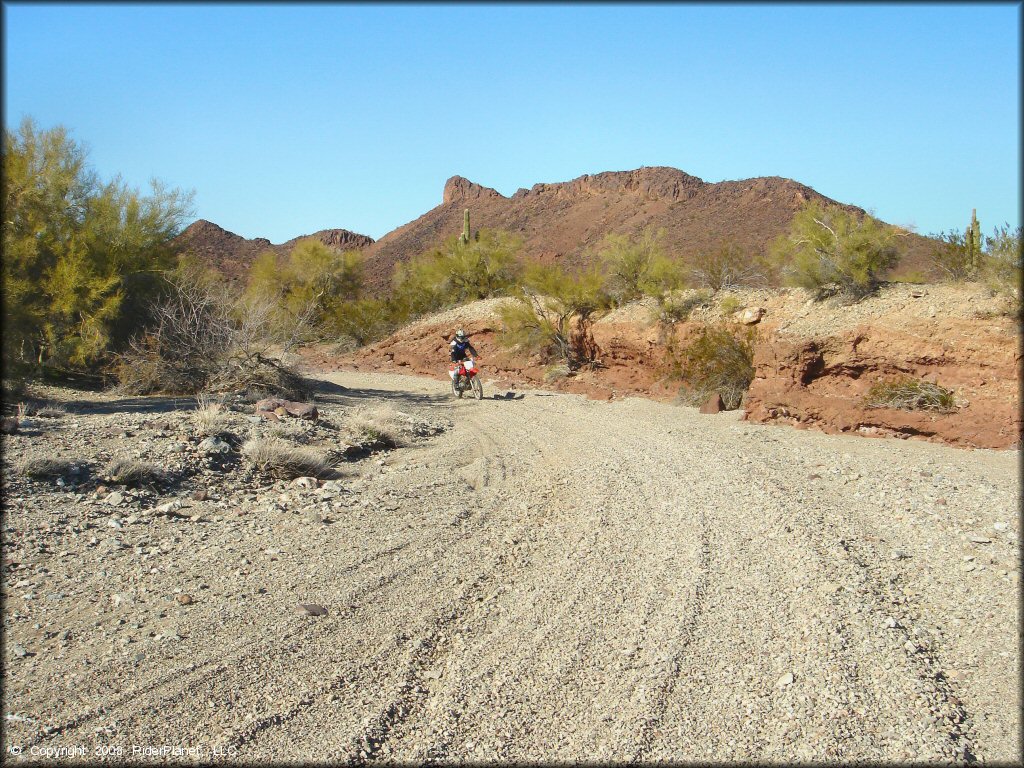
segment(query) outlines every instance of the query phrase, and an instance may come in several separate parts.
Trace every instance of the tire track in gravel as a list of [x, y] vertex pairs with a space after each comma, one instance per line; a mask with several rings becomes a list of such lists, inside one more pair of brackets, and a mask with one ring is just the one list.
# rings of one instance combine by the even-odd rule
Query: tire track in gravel
[[[350, 515], [330, 533], [360, 546], [323, 553], [322, 587], [335, 607], [326, 618], [284, 622], [250, 612], [252, 638], [233, 644], [219, 632], [192, 672], [167, 673], [107, 705], [125, 732], [155, 740], [171, 720], [199, 730], [208, 697], [224, 728], [211, 742], [236, 749], [243, 760], [379, 763], [723, 760], [727, 761], [918, 760], [969, 762], [1000, 722], [1011, 728], [1016, 716], [995, 710], [941, 674], [950, 660], [911, 631], [925, 611], [901, 596], [902, 560], [888, 560], [886, 547], [870, 543], [889, 510], [864, 500], [878, 489], [807, 479], [813, 466], [859, 466], [893, 488], [903, 488], [890, 457], [914, 466], [926, 456], [958, 466], [962, 455], [865, 442], [766, 427], [638, 400], [597, 403], [573, 396], [526, 393], [522, 400], [436, 401], [444, 381], [365, 374], [338, 374], [324, 378], [451, 418], [453, 428], [405, 454], [416, 468], [396, 466], [364, 473], [369, 515]], [[913, 520], [891, 534], [897, 543], [922, 528]], [[962, 593], [940, 581], [931, 592], [950, 601]], [[919, 547], [914, 554], [937, 568], [949, 562]], [[402, 497], [398, 510], [372, 501]], [[988, 732], [975, 727], [976, 715], [988, 716]], [[65, 732], [89, 739], [80, 723]], [[965, 468], [960, 486], [975, 477]]]

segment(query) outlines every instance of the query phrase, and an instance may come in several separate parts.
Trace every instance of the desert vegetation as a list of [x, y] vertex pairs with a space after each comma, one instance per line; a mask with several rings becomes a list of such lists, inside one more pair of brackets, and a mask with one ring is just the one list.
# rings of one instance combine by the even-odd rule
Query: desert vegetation
[[700, 406], [713, 394], [718, 393], [726, 410], [736, 409], [740, 406], [754, 376], [753, 349], [756, 342], [756, 332], [749, 328], [735, 328], [725, 324], [702, 326], [693, 340], [683, 345], [671, 338], [666, 344], [666, 377], [681, 382], [679, 402], [692, 406]]
[[149, 318], [149, 309], [165, 289], [162, 272], [173, 267], [174, 258], [168, 246], [191, 212], [191, 194], [153, 182], [148, 195], [128, 186], [118, 177], [104, 183], [88, 164], [85, 150], [60, 126], [43, 131], [28, 117], [16, 132], [5, 130], [3, 148], [3, 252], [2, 279], [4, 299], [3, 361], [9, 373], [38, 373], [43, 368], [71, 368], [95, 370], [109, 361], [111, 354], [125, 347], [138, 324]]
[[877, 289], [883, 272], [897, 265], [900, 258], [899, 241], [907, 232], [881, 223], [870, 215], [858, 217], [838, 206], [825, 206], [812, 202], [795, 215], [789, 233], [776, 241], [772, 253], [775, 265], [787, 283], [814, 291], [821, 297], [836, 293], [855, 299], [864, 297]]
[[897, 379], [877, 382], [871, 388], [865, 398], [865, 405], [870, 408], [891, 408], [907, 410], [927, 410], [948, 413], [956, 410], [955, 396], [953, 391], [936, 383], [915, 379], [911, 377], [902, 377]]

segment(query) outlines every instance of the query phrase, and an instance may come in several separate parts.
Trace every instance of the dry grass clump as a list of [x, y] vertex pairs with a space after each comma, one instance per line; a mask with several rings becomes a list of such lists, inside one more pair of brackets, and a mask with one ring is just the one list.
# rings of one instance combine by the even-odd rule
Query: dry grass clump
[[164, 478], [164, 473], [159, 468], [147, 463], [132, 459], [115, 459], [106, 467], [105, 474], [110, 482], [130, 486], [156, 483]]
[[197, 408], [192, 418], [198, 433], [204, 436], [213, 436], [221, 434], [227, 427], [229, 418], [222, 405], [209, 399], [201, 393], [197, 398]]
[[686, 405], [701, 406], [715, 391], [721, 396], [724, 408], [728, 410], [736, 409], [740, 406], [754, 376], [753, 350], [756, 334], [752, 329], [735, 332], [723, 326], [705, 326], [698, 337], [686, 347], [680, 350], [670, 347], [668, 357], [668, 378], [682, 380], [683, 388], [680, 392], [679, 401]]
[[69, 475], [76, 466], [71, 460], [43, 457], [24, 459], [18, 466], [19, 473], [32, 478], [53, 478]]
[[355, 411], [348, 420], [348, 426], [355, 433], [371, 440], [380, 442], [390, 447], [398, 447], [404, 444], [404, 438], [405, 426], [402, 421], [402, 417], [393, 409], [386, 407], [378, 407], [371, 409], [360, 409]]
[[47, 403], [35, 409], [33, 415], [42, 418], [62, 418], [68, 414], [66, 407], [57, 403]]
[[865, 398], [865, 405], [870, 408], [892, 408], [906, 410], [930, 410], [945, 413], [956, 411], [954, 392], [936, 383], [932, 383], [908, 377], [904, 377], [894, 381], [879, 382], [872, 386]]
[[326, 459], [314, 451], [296, 446], [278, 438], [270, 437], [248, 439], [241, 447], [241, 453], [245, 460], [262, 473], [280, 479], [292, 479], [303, 476], [327, 477], [333, 474], [333, 469]]

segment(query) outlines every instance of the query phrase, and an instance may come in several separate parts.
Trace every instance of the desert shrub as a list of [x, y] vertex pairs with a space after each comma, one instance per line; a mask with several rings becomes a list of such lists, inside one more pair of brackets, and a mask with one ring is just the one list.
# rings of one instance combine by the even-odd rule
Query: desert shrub
[[370, 440], [379, 441], [390, 447], [399, 447], [405, 444], [404, 429], [401, 418], [394, 410], [386, 408], [376, 408], [367, 410], [361, 409], [352, 413], [348, 421], [348, 427], [354, 432]]
[[572, 372], [585, 365], [595, 365], [599, 352], [594, 342], [590, 327], [596, 314], [609, 308], [611, 301], [604, 289], [604, 277], [598, 268], [571, 274], [554, 265], [531, 264], [525, 271], [523, 282], [515, 301], [502, 306], [498, 310], [503, 326], [498, 338], [500, 344], [509, 348], [540, 354], [547, 360], [561, 360]]
[[655, 320], [665, 325], [670, 325], [688, 320], [692, 312], [697, 308], [708, 305], [712, 298], [711, 290], [702, 289], [683, 292], [671, 292], [659, 297], [655, 311]]
[[104, 473], [110, 482], [130, 486], [135, 486], [156, 483], [165, 478], [162, 470], [150, 464], [132, 459], [114, 459], [106, 468]]
[[254, 438], [246, 441], [241, 448], [242, 457], [257, 470], [265, 475], [281, 479], [292, 479], [303, 476], [327, 477], [334, 473], [326, 458], [311, 450], [295, 446], [280, 438]]
[[204, 436], [214, 436], [223, 433], [229, 423], [229, 417], [221, 404], [211, 400], [206, 394], [199, 394], [197, 398], [197, 407], [192, 416], [192, 421], [198, 433]]
[[731, 294], [727, 294], [720, 299], [719, 306], [719, 310], [723, 317], [728, 317], [744, 307], [743, 301], [736, 296]]
[[341, 303], [332, 308], [328, 322], [329, 332], [333, 335], [340, 337], [338, 344], [345, 344], [345, 351], [349, 351], [384, 338], [398, 327], [392, 306], [388, 301], [379, 299], [360, 299]]
[[892, 408], [906, 410], [931, 410], [941, 412], [953, 412], [956, 408], [953, 391], [938, 384], [915, 379], [911, 377], [903, 377], [896, 380], [878, 382], [869, 389], [864, 401], [865, 405], [870, 408]]
[[923, 271], [919, 269], [909, 269], [891, 275], [890, 280], [895, 283], [899, 283], [915, 285], [921, 285], [929, 282], [928, 275]]
[[720, 395], [726, 409], [738, 409], [754, 376], [753, 351], [756, 334], [754, 329], [734, 330], [724, 326], [704, 326], [696, 339], [680, 350], [670, 343], [667, 353], [669, 379], [682, 381], [683, 387], [680, 392], [679, 400], [688, 405], [700, 405], [716, 392]]
[[194, 260], [183, 259], [176, 270], [167, 276], [168, 294], [152, 309], [157, 322], [132, 341], [128, 351], [120, 355], [114, 370], [122, 392], [133, 394], [165, 393], [174, 394], [233, 391], [249, 388], [292, 399], [305, 397], [306, 389], [303, 379], [287, 366], [269, 356], [269, 349], [277, 344], [286, 350], [296, 341], [294, 336], [286, 337], [274, 330], [273, 316], [276, 310], [272, 302], [249, 295], [241, 297], [232, 292], [225, 282]]
[[975, 279], [978, 275], [978, 260], [971, 252], [964, 234], [956, 230], [932, 235], [932, 246], [929, 255], [929, 261], [933, 268], [944, 280], [953, 281], [965, 281]]
[[604, 270], [606, 277], [605, 289], [614, 305], [621, 305], [645, 296], [661, 296], [680, 287], [682, 283], [681, 269], [666, 255], [663, 245], [664, 230], [654, 231], [646, 228], [640, 235], [632, 237], [621, 234], [607, 234], [598, 250], [598, 259]]
[[1011, 230], [1008, 225], [996, 228], [992, 236], [986, 239], [987, 245], [987, 252], [983, 261], [982, 276], [985, 283], [993, 292], [1006, 298], [1012, 313], [1020, 315], [1022, 308], [1021, 291], [1022, 269], [1022, 245], [1024, 238], [1021, 226]]
[[328, 333], [339, 306], [359, 300], [363, 287], [363, 256], [357, 251], [338, 252], [315, 238], [307, 238], [298, 242], [283, 261], [272, 251], [266, 251], [259, 255], [250, 269], [245, 294], [246, 302], [264, 307], [265, 320], [273, 334], [285, 341], [285, 346], [317, 339]]
[[518, 254], [522, 247], [522, 238], [500, 230], [481, 229], [474, 238], [466, 240], [454, 235], [446, 239], [443, 244], [411, 260], [408, 264], [396, 266], [392, 281], [391, 308], [392, 316], [398, 324], [430, 312], [469, 301], [494, 297], [511, 295], [516, 289], [521, 268]]
[[733, 289], [746, 286], [763, 286], [769, 283], [770, 266], [762, 256], [747, 253], [739, 246], [732, 242], [727, 242], [714, 249], [702, 251], [690, 260], [690, 273], [693, 282], [701, 287], [715, 291]]
[[67, 408], [61, 404], [55, 403], [46, 403], [34, 409], [33, 415], [42, 418], [52, 418], [57, 419], [62, 418], [68, 414]]
[[75, 462], [59, 458], [37, 457], [23, 460], [17, 467], [18, 472], [26, 476], [39, 479], [60, 477], [70, 474], [76, 466]]
[[824, 206], [816, 202], [810, 202], [794, 216], [789, 234], [778, 238], [772, 249], [772, 257], [783, 276], [790, 284], [815, 291], [819, 297], [835, 292], [854, 299], [863, 297], [877, 290], [880, 273], [898, 264], [901, 253], [899, 241], [907, 232], [878, 221], [870, 215], [859, 217], [837, 206]]

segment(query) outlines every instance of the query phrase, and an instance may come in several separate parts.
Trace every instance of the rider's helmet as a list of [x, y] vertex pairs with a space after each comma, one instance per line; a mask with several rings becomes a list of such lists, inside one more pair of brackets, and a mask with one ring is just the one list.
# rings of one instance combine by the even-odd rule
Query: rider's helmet
[[455, 336], [458, 341], [462, 341], [466, 339], [466, 332], [462, 329], [458, 329]]

